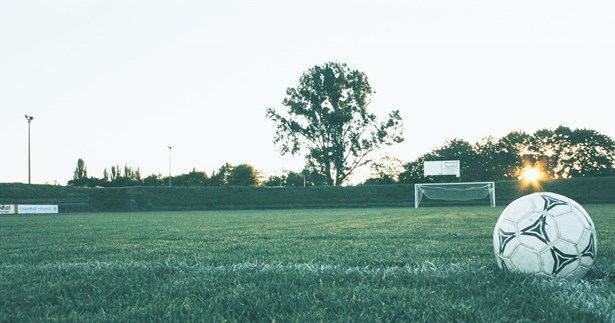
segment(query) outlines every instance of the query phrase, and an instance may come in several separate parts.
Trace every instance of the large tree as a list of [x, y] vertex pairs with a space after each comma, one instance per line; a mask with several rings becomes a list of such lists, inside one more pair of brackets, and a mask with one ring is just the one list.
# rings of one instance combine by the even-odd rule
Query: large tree
[[282, 103], [288, 110], [285, 115], [280, 114], [273, 108], [267, 108], [267, 117], [274, 122], [276, 129], [274, 143], [280, 150], [281, 154], [304, 155], [306, 159], [306, 167], [315, 170], [325, 177], [328, 185], [342, 185], [355, 169], [369, 163], [368, 154], [378, 148], [403, 141], [403, 124], [398, 109], [390, 112], [387, 121], [379, 122], [375, 114], [367, 112], [371, 96], [374, 92], [369, 84], [367, 76], [362, 72], [350, 69], [345, 63], [330, 62], [320, 66], [314, 66], [302, 74], [298, 87], [288, 88], [286, 92], [287, 96]]
[[540, 129], [534, 134], [532, 143], [528, 148], [536, 162], [541, 164], [551, 178], [565, 178], [591, 176], [611, 176], [615, 174], [615, 141], [611, 138], [594, 130], [586, 129], [578, 129], [572, 130], [568, 127], [560, 126], [554, 130]]
[[[172, 177], [171, 180], [173, 186], [205, 186], [209, 183], [209, 178], [206, 172], [202, 171], [197, 171], [194, 167], [191, 172]], [[167, 180], [168, 182], [168, 177]]]
[[87, 168], [83, 159], [79, 158], [77, 162], [77, 165], [73, 175], [73, 178], [66, 183], [71, 186], [96, 186], [98, 180], [92, 177], [90, 178], [88, 177]]
[[260, 182], [259, 179], [259, 175], [256, 169], [252, 165], [246, 164], [241, 164], [233, 167], [227, 179], [228, 185], [243, 186], [258, 186]]
[[482, 139], [473, 146], [476, 154], [475, 167], [477, 171], [483, 175], [479, 180], [496, 180], [513, 179], [518, 177], [525, 166], [537, 164], [530, 157], [529, 147], [533, 138], [528, 134], [521, 131], [514, 131], [498, 139], [489, 136]]
[[73, 180], [78, 181], [83, 180], [88, 178], [87, 172], [87, 168], [83, 159], [79, 158], [77, 164], [77, 166], [74, 172], [73, 179]]
[[210, 184], [213, 186], [223, 186], [228, 185], [228, 179], [232, 171], [234, 166], [227, 162], [223, 166], [222, 165], [216, 173], [216, 171], [212, 172], [212, 174], [210, 178]]
[[371, 177], [362, 184], [370, 185], [393, 184], [397, 183], [399, 180], [400, 174], [405, 171], [403, 162], [399, 159], [394, 157], [389, 156], [385, 156], [376, 161], [373, 162], [370, 167], [371, 173]]

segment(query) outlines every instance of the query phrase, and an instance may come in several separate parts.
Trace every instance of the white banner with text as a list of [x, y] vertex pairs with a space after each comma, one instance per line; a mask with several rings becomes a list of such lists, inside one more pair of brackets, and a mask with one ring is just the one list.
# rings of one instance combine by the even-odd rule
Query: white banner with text
[[424, 177], [430, 176], [451, 175], [455, 175], [456, 177], [460, 177], [460, 160], [447, 160], [443, 161], [424, 161]]
[[58, 213], [58, 205], [18, 205], [17, 208], [17, 213], [20, 214], [51, 214]]

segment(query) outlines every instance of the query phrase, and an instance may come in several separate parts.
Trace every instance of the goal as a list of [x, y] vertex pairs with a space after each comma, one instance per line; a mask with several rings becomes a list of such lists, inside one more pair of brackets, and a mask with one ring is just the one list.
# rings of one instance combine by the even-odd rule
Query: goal
[[418, 208], [424, 197], [433, 200], [458, 201], [464, 201], [488, 199], [491, 207], [495, 207], [495, 186], [494, 182], [461, 182], [457, 183], [429, 183], [415, 184], [415, 208]]

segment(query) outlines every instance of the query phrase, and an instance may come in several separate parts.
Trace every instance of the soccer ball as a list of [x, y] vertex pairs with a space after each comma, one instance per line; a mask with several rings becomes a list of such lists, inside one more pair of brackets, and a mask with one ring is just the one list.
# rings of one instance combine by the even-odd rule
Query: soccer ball
[[501, 214], [496, 224], [493, 235], [494, 251], [498, 265], [501, 269], [513, 272], [531, 273], [542, 276], [561, 277], [571, 280], [578, 280], [583, 278], [594, 262], [597, 250], [596, 230], [590, 217], [583, 207], [573, 200], [564, 196], [553, 193], [542, 192], [524, 196], [510, 203]]

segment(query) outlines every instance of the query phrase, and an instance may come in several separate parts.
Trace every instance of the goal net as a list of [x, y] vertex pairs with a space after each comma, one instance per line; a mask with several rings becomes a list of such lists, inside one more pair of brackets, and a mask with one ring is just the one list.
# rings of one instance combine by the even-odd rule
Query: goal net
[[459, 183], [431, 183], [415, 184], [415, 208], [418, 208], [423, 198], [434, 200], [455, 201], [488, 200], [492, 208], [495, 207], [495, 186], [494, 182], [461, 182]]

